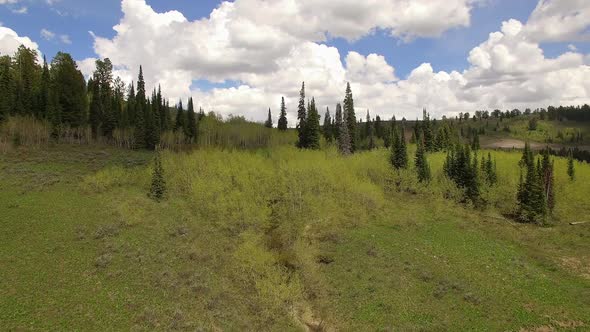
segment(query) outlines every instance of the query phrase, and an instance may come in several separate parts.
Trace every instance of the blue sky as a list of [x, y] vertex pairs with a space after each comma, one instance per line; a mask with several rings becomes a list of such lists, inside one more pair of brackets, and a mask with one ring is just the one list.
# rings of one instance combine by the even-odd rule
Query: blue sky
[[[590, 3], [542, 0], [543, 10], [536, 10], [538, 0], [416, 0], [409, 3], [398, 0], [388, 0], [372, 5], [348, 3], [344, 9], [332, 3], [325, 5], [328, 19], [314, 10], [320, 3], [309, 0], [294, 0], [303, 8], [292, 31], [290, 17], [286, 24], [264, 17], [266, 13], [239, 8], [238, 3], [255, 7], [270, 3], [276, 5], [278, 0], [235, 0], [234, 7], [222, 10], [230, 19], [221, 32], [213, 27], [220, 22], [210, 18], [211, 12], [222, 4], [219, 0], [125, 0], [129, 8], [124, 13], [120, 0], [0, 0], [0, 23], [20, 36], [32, 39], [49, 60], [59, 51], [69, 52], [90, 74], [93, 58], [109, 56], [119, 68], [126, 68], [120, 75], [133, 80], [140, 63], [146, 68], [148, 84], [160, 84], [174, 98], [186, 98], [191, 94], [203, 102], [200, 106], [224, 113], [242, 114], [257, 119], [283, 95], [289, 104], [294, 103], [302, 79], [309, 83], [310, 92], [321, 103], [333, 106], [337, 102], [346, 81], [352, 81], [360, 107], [386, 112], [393, 110], [413, 118], [425, 106], [438, 115], [483, 108], [535, 107], [550, 104], [587, 102], [590, 98], [590, 88], [585, 77], [590, 70], [590, 20], [579, 23], [580, 12], [590, 16]], [[208, 44], [232, 29], [243, 18], [255, 27], [235, 39], [207, 51], [200, 43]], [[506, 30], [504, 38], [482, 48], [477, 59], [469, 59], [470, 51], [488, 40], [490, 33], [502, 30], [502, 23], [511, 19], [521, 21], [521, 27], [510, 23], [510, 29], [520, 32], [511, 37]], [[410, 6], [436, 8], [425, 21], [406, 15], [399, 21], [398, 6]], [[312, 31], [349, 37], [358, 33], [361, 37], [353, 41], [340, 37], [317, 40], [304, 32], [308, 20], [317, 19]], [[274, 42], [281, 33], [293, 39], [287, 45], [263, 45], [264, 52], [276, 52], [276, 56], [259, 57], [258, 39]], [[409, 29], [410, 33], [424, 36], [405, 41], [391, 35], [391, 29]], [[174, 17], [161, 14], [171, 10], [180, 11], [187, 21], [173, 28]], [[101, 55], [96, 53], [93, 36], [88, 31], [105, 38]], [[425, 32], [430, 21], [439, 24], [440, 37]], [[117, 35], [112, 26], [124, 23], [134, 31]], [[462, 24], [458, 12], [468, 7], [469, 27]], [[279, 63], [293, 64], [292, 73], [285, 73], [283, 68], [270, 68]], [[378, 23], [372, 21], [384, 7], [387, 17]], [[333, 59], [333, 54], [321, 45], [337, 48], [340, 59]], [[144, 49], [149, 42], [162, 43], [161, 49]], [[169, 33], [151, 29], [164, 21]], [[191, 40], [184, 53], [176, 51], [183, 46], [181, 40]], [[305, 61], [293, 57], [293, 50], [310, 58]], [[529, 19], [534, 12], [543, 14], [529, 26]], [[53, 38], [42, 38], [42, 29], [51, 31]], [[141, 11], [149, 13], [148, 22], [142, 22]], [[351, 54], [357, 58], [353, 67], [347, 63]], [[558, 77], [564, 81], [556, 89], [553, 77]], [[173, 59], [162, 68], [161, 57]], [[371, 24], [390, 28], [375, 31]], [[62, 35], [67, 35], [72, 43], [63, 43]], [[416, 70], [422, 74], [412, 78], [409, 74]], [[15, 13], [26, 6], [26, 13]], [[201, 19], [206, 23], [199, 25], [194, 22]], [[356, 9], [365, 11], [356, 17]], [[134, 43], [136, 36], [144, 39]], [[268, 31], [277, 35], [265, 36]], [[456, 70], [460, 75], [449, 75]], [[558, 30], [559, 36], [550, 35]], [[347, 30], [351, 26], [360, 29]]]
[[[418, 38], [406, 43], [394, 38], [384, 31], [379, 31], [354, 42], [350, 42], [342, 38], [329, 39], [326, 44], [338, 48], [343, 59], [349, 51], [355, 51], [365, 55], [372, 53], [384, 55], [388, 63], [395, 67], [397, 76], [403, 78], [423, 62], [430, 62], [435, 70], [451, 71], [456, 70], [462, 71], [468, 66], [467, 57], [473, 47], [486, 40], [489, 33], [498, 30], [502, 22], [511, 18], [525, 22], [537, 4], [536, 0], [491, 0], [485, 5], [476, 6], [472, 11], [470, 27], [454, 28], [445, 32], [440, 38]], [[118, 23], [122, 16], [119, 0], [91, 1], [87, 0], [61, 0], [50, 6], [44, 0], [32, 0], [21, 4], [0, 7], [0, 22], [14, 30], [22, 36], [28, 36], [40, 45], [40, 49], [50, 58], [59, 50], [70, 52], [77, 60], [95, 56], [92, 39], [89, 30], [102, 37], [112, 38], [115, 34], [112, 27]], [[221, 1], [209, 0], [189, 1], [185, 0], [148, 0], [148, 4], [157, 12], [177, 10], [190, 20], [195, 20], [208, 17], [212, 10], [218, 6]], [[566, 51], [568, 43], [544, 43], [542, 47], [547, 57], [554, 57]], [[40, 35], [41, 29], [47, 29], [59, 35], [68, 34], [73, 43], [68, 45], [56, 40], [45, 41]], [[197, 80], [194, 84], [202, 88], [228, 86], [231, 82], [224, 84], [212, 84], [204, 80]], [[11, 11], [26, 6], [28, 10], [28, 14], [16, 14]], [[587, 52], [590, 48], [586, 43], [575, 44], [581, 50]]]

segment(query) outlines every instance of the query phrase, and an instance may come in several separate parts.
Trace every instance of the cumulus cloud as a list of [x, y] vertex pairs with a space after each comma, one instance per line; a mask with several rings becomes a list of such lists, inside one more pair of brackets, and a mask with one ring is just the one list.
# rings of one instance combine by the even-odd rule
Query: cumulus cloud
[[38, 44], [34, 42], [28, 37], [22, 37], [18, 35], [15, 31], [9, 28], [0, 26], [0, 54], [5, 55], [13, 55], [21, 44], [36, 51], [40, 55]]
[[580, 41], [590, 41], [590, 19], [590, 3], [586, 0], [540, 0], [530, 17], [526, 25], [527, 34], [534, 40], [540, 42]]
[[[436, 36], [453, 27], [468, 26], [471, 9], [477, 1], [459, 0], [433, 1], [369, 0], [362, 2], [350, 0], [327, 0], [320, 2], [308, 0], [239, 0], [221, 3], [207, 18], [191, 22], [179, 11], [157, 13], [143, 0], [122, 0], [123, 19], [114, 27], [116, 35], [111, 39], [94, 36], [94, 48], [99, 57], [109, 57], [115, 65], [116, 74], [129, 81], [137, 74], [140, 64], [144, 64], [144, 74], [149, 88], [159, 83], [172, 100], [193, 95], [199, 106], [225, 114], [240, 114], [252, 119], [263, 120], [267, 106], [278, 108], [281, 96], [285, 96], [293, 125], [300, 83], [305, 80], [308, 97], [315, 96], [319, 107], [332, 107], [343, 98], [346, 81], [351, 81], [358, 114], [362, 115], [368, 109], [387, 118], [394, 114], [412, 119], [425, 107], [438, 117], [479, 109], [538, 107], [554, 104], [572, 104], [589, 102], [589, 57], [573, 49], [555, 58], [547, 58], [538, 44], [542, 41], [573, 38], [578, 41], [584, 30], [575, 21], [572, 28], [558, 27], [563, 32], [542, 31], [537, 28], [541, 21], [554, 17], [568, 17], [579, 2], [571, 0], [561, 1], [559, 7], [553, 1], [541, 1], [526, 24], [513, 20], [504, 21], [499, 31], [491, 33], [488, 39], [471, 50], [467, 59], [469, 66], [462, 72], [435, 71], [431, 64], [425, 63], [416, 68], [404, 80], [396, 77], [394, 68], [379, 54], [362, 55], [356, 52], [346, 54], [344, 64], [338, 49], [321, 43], [334, 36], [355, 40], [380, 29], [388, 30], [392, 36], [406, 40], [418, 37]], [[205, 91], [191, 88], [193, 80], [204, 79], [212, 82], [237, 81], [239, 86]], [[79, 66], [87, 76], [93, 72], [95, 59], [79, 60]]]

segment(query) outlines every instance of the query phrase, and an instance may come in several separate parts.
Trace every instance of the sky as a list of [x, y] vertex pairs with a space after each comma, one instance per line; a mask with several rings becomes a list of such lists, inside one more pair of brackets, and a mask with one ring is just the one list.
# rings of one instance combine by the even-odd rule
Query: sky
[[136, 78], [141, 64], [149, 88], [159, 85], [172, 103], [192, 96], [199, 107], [225, 115], [242, 115], [251, 120], [264, 121], [269, 106], [277, 117], [281, 98], [285, 96], [291, 125], [295, 124], [296, 108], [301, 84], [305, 80], [307, 97], [316, 99], [316, 104], [331, 110], [343, 99], [347, 81], [351, 83], [357, 116], [364, 117], [367, 111], [384, 118], [397, 117], [416, 118], [426, 109], [435, 117], [479, 110], [547, 107], [551, 105], [576, 105], [590, 102], [590, 0], [364, 0], [243, 0], [225, 1], [203, 0], [0, 0], [0, 54], [12, 54], [20, 44], [36, 49], [50, 60], [59, 50], [72, 54], [82, 72], [90, 78], [97, 58], [110, 58], [116, 68], [115, 74], [129, 83]]

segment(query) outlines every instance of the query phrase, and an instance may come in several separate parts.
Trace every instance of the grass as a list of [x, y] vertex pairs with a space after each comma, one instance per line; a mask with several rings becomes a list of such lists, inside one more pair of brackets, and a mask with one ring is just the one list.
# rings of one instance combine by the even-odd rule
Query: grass
[[565, 159], [556, 159], [557, 205], [550, 227], [516, 224], [501, 216], [514, 209], [519, 153], [492, 152], [498, 163], [500, 185], [483, 190], [489, 207], [482, 211], [458, 203], [460, 193], [442, 175], [443, 154], [428, 155], [434, 178], [429, 186], [418, 184], [412, 171], [392, 172], [384, 149], [342, 158], [332, 149], [310, 152], [283, 146], [249, 152], [204, 150], [188, 153], [163, 153], [163, 163], [168, 190], [166, 200], [158, 204], [147, 197], [151, 174], [151, 153], [107, 148], [60, 146], [43, 149], [20, 148], [4, 154], [0, 160], [0, 298], [0, 325], [9, 330], [171, 330], [353, 330], [533, 330], [544, 327], [560, 330], [585, 330], [590, 324], [590, 224], [570, 226], [568, 222], [585, 220], [590, 213], [590, 165], [577, 163], [577, 178], [573, 182], [567, 179]]

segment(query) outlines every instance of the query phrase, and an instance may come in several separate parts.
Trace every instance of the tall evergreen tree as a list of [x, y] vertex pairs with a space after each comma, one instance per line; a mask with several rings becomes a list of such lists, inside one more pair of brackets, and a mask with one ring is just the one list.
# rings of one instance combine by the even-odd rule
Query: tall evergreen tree
[[429, 166], [426, 158], [426, 154], [424, 145], [423, 140], [419, 140], [417, 144], [417, 148], [415, 158], [415, 166], [419, 182], [429, 182], [431, 178], [430, 166]]
[[53, 94], [53, 100], [52, 104], [50, 117], [53, 123], [61, 123], [75, 127], [82, 125], [85, 121], [85, 113], [87, 105], [86, 83], [83, 75], [78, 69], [76, 63], [69, 54], [59, 52], [52, 61], [50, 72], [51, 82], [51, 88], [50, 95]]
[[12, 59], [8, 55], [4, 56], [0, 56], [0, 122], [7, 119], [12, 110], [14, 106], [14, 97], [15, 99], [14, 90], [14, 83], [12, 71]]
[[397, 126], [394, 126], [392, 135], [391, 156], [390, 160], [392, 165], [395, 169], [406, 169], [408, 166], [408, 159], [407, 148], [405, 140], [404, 129], [399, 130]]
[[[346, 156], [352, 154], [351, 140], [348, 129], [349, 127], [347, 123], [347, 119], [343, 118], [339, 124], [340, 126], [338, 140], [338, 145], [339, 151], [342, 155]], [[339, 113], [339, 107], [337, 107], [337, 116]], [[335, 122], [338, 124], [338, 121]]]
[[316, 149], [316, 150], [320, 148], [320, 117], [315, 103], [315, 99], [313, 97], [308, 110], [307, 117], [305, 124], [305, 132], [306, 148], [312, 149]]
[[518, 210], [518, 218], [524, 222], [544, 224], [546, 220], [547, 202], [545, 198], [543, 187], [542, 170], [540, 160], [537, 160], [537, 165], [535, 168], [535, 162], [531, 151], [525, 147], [523, 154], [522, 160], [525, 160], [525, 166], [526, 172], [525, 181], [519, 185], [519, 189], [517, 195], [519, 209]]
[[184, 133], [186, 130], [185, 131], [186, 125], [186, 115], [183, 108], [182, 100], [180, 100], [177, 106], [176, 111], [176, 117], [175, 121], [174, 130], [177, 131]]
[[306, 135], [307, 131], [305, 127], [306, 125], [307, 113], [305, 105], [305, 84], [303, 81], [302, 85], [298, 107], [298, 122], [297, 126], [298, 134], [298, 142], [297, 146], [300, 148], [307, 148], [308, 144]]
[[99, 84], [95, 84], [93, 80], [92, 85], [91, 83], [92, 89], [91, 102], [89, 112], [89, 120], [92, 132], [93, 137], [97, 139], [101, 122], [101, 107], [100, 92], [100, 88]]
[[384, 137], [382, 123], [381, 119], [379, 115], [377, 115], [374, 122], [375, 136], [380, 139], [383, 139]]
[[147, 106], [145, 84], [143, 73], [142, 66], [140, 66], [137, 85], [137, 91], [135, 99], [135, 111], [136, 121], [135, 125], [134, 134], [136, 148], [146, 148], [148, 143], [148, 139], [145, 134], [146, 134], [146, 127], [149, 127], [149, 123], [147, 117]]
[[197, 121], [193, 103], [193, 98], [191, 97], [188, 102], [187, 118], [187, 129], [186, 134], [188, 138], [192, 143], [196, 142], [197, 136]]
[[49, 69], [47, 61], [44, 55], [43, 60], [43, 69], [42, 73], [41, 78], [40, 92], [38, 98], [36, 116], [39, 118], [48, 118], [48, 113], [49, 93], [51, 86], [51, 82]]
[[132, 81], [130, 85], [127, 98], [126, 111], [128, 118], [130, 127], [131, 126], [135, 126], [136, 124], [136, 105], [135, 101], [136, 95], [134, 86], [134, 82]]
[[339, 141], [340, 135], [340, 131], [342, 126], [343, 120], [342, 108], [340, 103], [339, 102], [336, 106], [334, 124], [334, 136], [337, 141]]
[[575, 169], [574, 162], [573, 153], [571, 149], [569, 149], [568, 154], [568, 162], [567, 173], [571, 181], [573, 181], [575, 178]]
[[329, 108], [326, 108], [326, 111], [324, 116], [324, 120], [322, 128], [323, 135], [327, 142], [332, 142], [333, 138], [332, 119], [330, 113]]
[[268, 114], [267, 119], [264, 124], [266, 128], [268, 128], [272, 129], [273, 127], [273, 122], [271, 113], [271, 109], [269, 107], [268, 112]]
[[14, 60], [13, 64], [14, 68], [15, 88], [15, 94], [14, 109], [16, 114], [27, 115], [33, 115], [34, 113], [35, 100], [40, 79], [40, 73], [39, 66], [37, 63], [37, 52], [34, 50], [21, 45], [18, 49], [14, 56]]
[[356, 151], [357, 147], [357, 143], [356, 122], [357, 122], [355, 113], [353, 96], [351, 90], [350, 83], [347, 83], [344, 102], [343, 104], [344, 112], [343, 116], [346, 118], [346, 122], [348, 126], [348, 129], [351, 140], [351, 146], [352, 152]]
[[278, 126], [279, 131], [286, 131], [288, 128], [287, 116], [285, 102], [284, 97], [282, 97], [281, 103], [280, 116], [278, 122]]
[[164, 176], [164, 171], [162, 165], [160, 153], [158, 151], [154, 159], [154, 163], [150, 191], [148, 195], [149, 197], [158, 202], [164, 199], [166, 191], [166, 184]]

